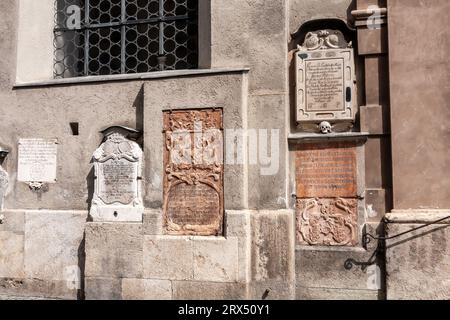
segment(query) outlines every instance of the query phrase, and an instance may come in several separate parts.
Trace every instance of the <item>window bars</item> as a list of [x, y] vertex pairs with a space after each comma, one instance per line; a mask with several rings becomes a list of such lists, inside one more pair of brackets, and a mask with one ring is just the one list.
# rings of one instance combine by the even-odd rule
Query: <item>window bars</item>
[[55, 0], [54, 57], [54, 78], [64, 78], [82, 76], [119, 74], [196, 68], [198, 63], [198, 37], [197, 22], [198, 0]]

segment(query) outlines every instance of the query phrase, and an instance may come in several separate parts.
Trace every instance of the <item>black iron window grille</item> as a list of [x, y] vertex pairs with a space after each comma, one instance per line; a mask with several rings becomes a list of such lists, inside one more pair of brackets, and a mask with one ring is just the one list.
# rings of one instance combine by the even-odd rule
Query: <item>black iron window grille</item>
[[198, 26], [197, 22], [198, 0], [55, 0], [54, 57], [54, 78], [63, 78], [96, 75], [107, 75], [196, 68], [198, 64]]

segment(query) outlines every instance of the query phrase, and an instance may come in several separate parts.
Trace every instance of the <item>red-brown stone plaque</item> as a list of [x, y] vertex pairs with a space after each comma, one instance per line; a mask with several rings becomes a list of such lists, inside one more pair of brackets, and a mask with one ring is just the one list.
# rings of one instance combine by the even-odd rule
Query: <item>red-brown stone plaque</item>
[[222, 110], [203, 109], [201, 110], [185, 110], [164, 112], [164, 125], [165, 139], [164, 162], [165, 173], [164, 178], [164, 221], [167, 234], [186, 235], [218, 235], [222, 233], [224, 207], [223, 202], [223, 146], [222, 123]]
[[305, 144], [300, 146], [296, 154], [296, 167], [297, 197], [301, 198], [322, 197], [354, 197], [357, 195], [356, 176], [356, 148], [355, 144], [348, 142], [335, 142], [331, 143]]
[[358, 241], [358, 202], [357, 197], [356, 142], [328, 142], [327, 143], [303, 144], [299, 146], [296, 152], [296, 184], [297, 193], [296, 216], [297, 224], [296, 231], [297, 243], [305, 245], [350, 246], [356, 245]]
[[296, 227], [297, 240], [298, 244], [315, 245], [344, 246], [357, 245], [357, 199], [345, 199], [341, 198], [331, 199], [324, 198], [320, 199], [297, 199], [297, 229]]

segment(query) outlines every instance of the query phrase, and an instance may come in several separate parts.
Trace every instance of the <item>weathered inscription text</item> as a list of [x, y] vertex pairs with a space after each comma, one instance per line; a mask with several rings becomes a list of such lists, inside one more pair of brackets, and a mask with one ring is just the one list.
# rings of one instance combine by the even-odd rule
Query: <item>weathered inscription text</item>
[[20, 139], [18, 147], [18, 181], [27, 182], [56, 182], [57, 160], [57, 139]]
[[341, 142], [339, 143], [330, 143], [313, 145], [309, 144], [303, 145], [296, 155], [296, 164], [297, 196], [302, 198], [317, 197], [352, 197], [356, 196], [356, 149], [354, 145], [347, 143]]

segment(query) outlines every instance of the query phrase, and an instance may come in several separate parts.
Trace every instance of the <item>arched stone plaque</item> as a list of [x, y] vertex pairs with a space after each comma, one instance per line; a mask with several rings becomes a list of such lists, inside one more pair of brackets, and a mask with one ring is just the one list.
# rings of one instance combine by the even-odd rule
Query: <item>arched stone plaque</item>
[[95, 175], [94, 192], [90, 214], [94, 221], [120, 221], [137, 222], [142, 221], [142, 217], [144, 209], [141, 192], [142, 151], [139, 145], [128, 138], [134, 130], [123, 127], [111, 127], [102, 132], [105, 134], [105, 140], [95, 152], [93, 156]]

